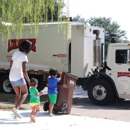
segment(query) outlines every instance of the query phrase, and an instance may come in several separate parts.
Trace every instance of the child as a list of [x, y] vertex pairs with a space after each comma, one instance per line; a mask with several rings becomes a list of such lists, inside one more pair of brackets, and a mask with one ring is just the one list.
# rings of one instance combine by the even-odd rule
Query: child
[[58, 94], [57, 89], [57, 84], [61, 79], [62, 72], [59, 73], [59, 78], [57, 78], [57, 70], [51, 69], [49, 72], [49, 76], [47, 80], [48, 82], [48, 89], [49, 103], [49, 114], [50, 116], [54, 116], [54, 114], [52, 113], [54, 106], [55, 103], [56, 105], [57, 97], [57, 92]]
[[29, 121], [33, 122], [36, 122], [35, 116], [40, 112], [40, 96], [44, 94], [42, 90], [40, 93], [39, 93], [37, 89], [38, 84], [38, 80], [34, 78], [31, 78], [30, 82], [30, 86], [29, 90], [30, 94], [30, 102], [29, 103], [32, 109], [31, 115], [30, 116], [31, 120]]

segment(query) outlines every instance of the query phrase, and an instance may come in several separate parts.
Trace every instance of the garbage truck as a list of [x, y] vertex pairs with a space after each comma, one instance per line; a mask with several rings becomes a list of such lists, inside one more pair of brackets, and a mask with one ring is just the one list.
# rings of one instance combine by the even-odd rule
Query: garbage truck
[[[105, 34], [105, 30], [102, 28], [91, 26], [89, 24], [85, 24], [76, 22], [63, 23], [55, 22], [47, 23], [47, 25], [45, 28], [44, 23], [39, 23], [39, 31], [37, 35], [31, 29], [32, 25], [28, 24], [24, 24], [24, 27], [22, 35], [19, 39], [14, 31], [9, 39], [5, 37], [0, 36], [0, 92], [11, 93], [13, 91], [9, 81], [9, 66], [12, 55], [18, 49], [21, 42], [25, 40], [29, 40], [32, 44], [31, 52], [28, 56], [29, 62], [27, 65], [27, 70], [30, 78], [33, 77], [37, 78], [39, 82], [38, 89], [41, 90], [46, 86], [46, 82], [47, 74], [50, 68], [55, 68], [59, 71], [70, 73], [77, 76], [78, 78], [77, 82], [77, 86], [82, 86], [83, 90], [88, 92], [88, 96], [91, 102], [98, 105], [105, 105], [112, 102], [116, 99], [130, 99], [130, 70], [129, 66], [130, 60], [130, 44], [124, 43], [110, 43], [108, 47], [107, 58], [104, 58]], [[65, 32], [68, 29], [67, 38]]]

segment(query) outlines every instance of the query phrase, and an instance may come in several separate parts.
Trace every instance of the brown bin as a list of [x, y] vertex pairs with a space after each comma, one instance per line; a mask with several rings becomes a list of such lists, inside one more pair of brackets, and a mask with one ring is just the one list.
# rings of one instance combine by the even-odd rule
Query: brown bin
[[73, 96], [73, 92], [76, 86], [76, 83], [78, 78], [70, 73], [64, 73], [62, 74], [62, 78], [61, 80], [58, 84], [58, 90], [57, 101], [55, 105], [54, 104], [54, 108], [53, 111], [55, 112], [70, 113], [71, 109], [72, 102]]
[[58, 88], [57, 103], [55, 105], [53, 110], [57, 112], [70, 113], [71, 109], [72, 102], [73, 96], [73, 90], [75, 89], [77, 80], [78, 78], [75, 76], [69, 73], [63, 73], [61, 81], [58, 83]]

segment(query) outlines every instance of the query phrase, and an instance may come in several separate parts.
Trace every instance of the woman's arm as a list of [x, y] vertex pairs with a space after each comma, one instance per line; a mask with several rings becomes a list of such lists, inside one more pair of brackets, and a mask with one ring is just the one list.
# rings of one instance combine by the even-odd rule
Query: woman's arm
[[30, 80], [28, 74], [26, 70], [26, 63], [28, 62], [22, 62], [22, 67], [24, 76], [28, 83], [29, 84], [30, 84]]
[[10, 69], [11, 69], [13, 62], [13, 60], [11, 60], [10, 63]]

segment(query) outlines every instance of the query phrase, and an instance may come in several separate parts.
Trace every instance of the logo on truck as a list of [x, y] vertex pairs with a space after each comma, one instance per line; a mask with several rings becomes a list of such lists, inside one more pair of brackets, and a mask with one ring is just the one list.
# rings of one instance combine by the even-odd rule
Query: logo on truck
[[130, 77], [130, 73], [128, 72], [118, 72], [117, 75], [117, 77], [123, 77], [121, 76]]
[[20, 44], [24, 41], [27, 40], [31, 42], [32, 46], [31, 50], [35, 52], [36, 52], [36, 38], [32, 38], [28, 39], [9, 39], [8, 42], [8, 49], [7, 50], [8, 52], [14, 49], [15, 49], [19, 48]]

